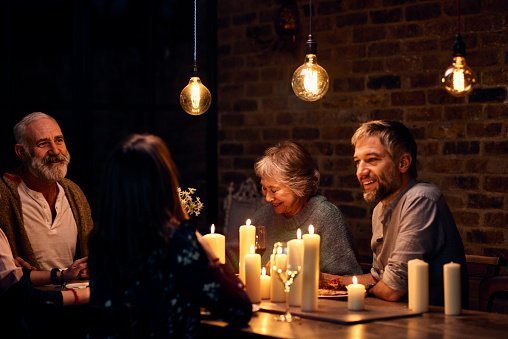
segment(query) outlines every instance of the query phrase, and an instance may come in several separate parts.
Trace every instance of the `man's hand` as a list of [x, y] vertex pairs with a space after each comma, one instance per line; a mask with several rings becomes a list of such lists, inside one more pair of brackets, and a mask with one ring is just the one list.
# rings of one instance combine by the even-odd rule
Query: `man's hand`
[[37, 270], [37, 268], [29, 263], [20, 257], [18, 256], [14, 258], [15, 264], [16, 266], [31, 270]]

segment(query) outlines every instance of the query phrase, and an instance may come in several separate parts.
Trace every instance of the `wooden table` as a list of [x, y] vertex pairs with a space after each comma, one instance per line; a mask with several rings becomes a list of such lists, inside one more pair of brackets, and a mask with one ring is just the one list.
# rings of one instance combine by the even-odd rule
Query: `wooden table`
[[[508, 338], [508, 315], [464, 310], [460, 316], [445, 316], [442, 307], [431, 307], [428, 313], [393, 319], [376, 320], [357, 324], [346, 325], [335, 322], [314, 320], [303, 318], [290, 323], [277, 322], [273, 313], [262, 311], [257, 311], [246, 328], [238, 329], [228, 327], [224, 322], [208, 320], [202, 322], [202, 338], [213, 338], [263, 337], [282, 338], [382, 338], [388, 339], [407, 338], [491, 338]], [[407, 309], [407, 304], [386, 302], [375, 298], [366, 298], [366, 308], [378, 307]], [[319, 308], [328, 307], [345, 307], [346, 301], [320, 300]], [[329, 303], [343, 303], [334, 306]]]

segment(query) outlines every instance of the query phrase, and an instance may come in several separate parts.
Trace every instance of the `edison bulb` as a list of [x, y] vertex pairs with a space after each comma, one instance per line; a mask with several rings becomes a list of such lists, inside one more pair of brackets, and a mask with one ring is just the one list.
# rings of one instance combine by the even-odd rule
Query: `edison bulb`
[[326, 93], [329, 87], [329, 76], [324, 68], [317, 64], [317, 58], [315, 54], [307, 54], [305, 58], [305, 63], [296, 69], [292, 78], [292, 87], [296, 96], [305, 101], [315, 101], [321, 99]]
[[441, 80], [445, 88], [451, 95], [459, 97], [464, 96], [468, 94], [472, 91], [472, 85], [477, 82], [471, 70], [466, 64], [466, 59], [462, 56], [454, 56], [452, 65], [446, 70]]
[[180, 103], [182, 107], [188, 114], [195, 115], [200, 115], [206, 112], [209, 108], [211, 104], [211, 96], [210, 92], [201, 82], [200, 78], [196, 76], [190, 78], [189, 84], [181, 91], [180, 98]]

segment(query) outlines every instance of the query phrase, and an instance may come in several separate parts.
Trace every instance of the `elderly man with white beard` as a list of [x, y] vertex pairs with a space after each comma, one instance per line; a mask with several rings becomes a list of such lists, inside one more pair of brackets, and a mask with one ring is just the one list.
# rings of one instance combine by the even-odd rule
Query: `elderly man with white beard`
[[29, 269], [54, 270], [53, 280], [57, 280], [57, 269], [64, 268], [72, 264], [75, 259], [87, 256], [88, 235], [93, 225], [89, 203], [81, 189], [71, 180], [65, 178], [70, 158], [61, 129], [55, 119], [43, 112], [34, 112], [26, 116], [14, 126], [13, 130], [16, 143], [14, 150], [22, 165], [13, 173], [5, 173], [0, 181], [0, 226], [7, 237], [14, 256], [20, 265]]

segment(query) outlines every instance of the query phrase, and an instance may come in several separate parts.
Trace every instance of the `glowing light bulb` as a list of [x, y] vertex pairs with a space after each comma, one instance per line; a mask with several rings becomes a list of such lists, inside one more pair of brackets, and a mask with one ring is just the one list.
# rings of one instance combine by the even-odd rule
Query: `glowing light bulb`
[[317, 45], [309, 33], [309, 39], [307, 42], [307, 52], [304, 64], [297, 68], [294, 73], [292, 79], [292, 87], [294, 92], [297, 97], [305, 101], [316, 101], [322, 98], [327, 93], [329, 86], [329, 76], [325, 69], [318, 64], [316, 55]]
[[462, 56], [454, 56], [452, 65], [448, 67], [443, 76], [441, 80], [445, 88], [451, 95], [459, 97], [464, 96], [470, 93], [473, 89], [472, 85], [476, 83], [476, 80], [471, 69], [466, 65], [466, 59]]
[[195, 115], [200, 115], [206, 112], [209, 108], [211, 104], [211, 96], [210, 92], [201, 82], [200, 78], [196, 76], [190, 77], [189, 84], [181, 91], [180, 98], [180, 103], [182, 107], [188, 114]]
[[460, 34], [457, 34], [453, 47], [453, 60], [452, 65], [447, 68], [441, 80], [442, 83], [447, 91], [452, 95], [458, 97], [467, 95], [471, 92], [476, 81], [472, 71], [466, 64], [466, 50], [464, 42]]

